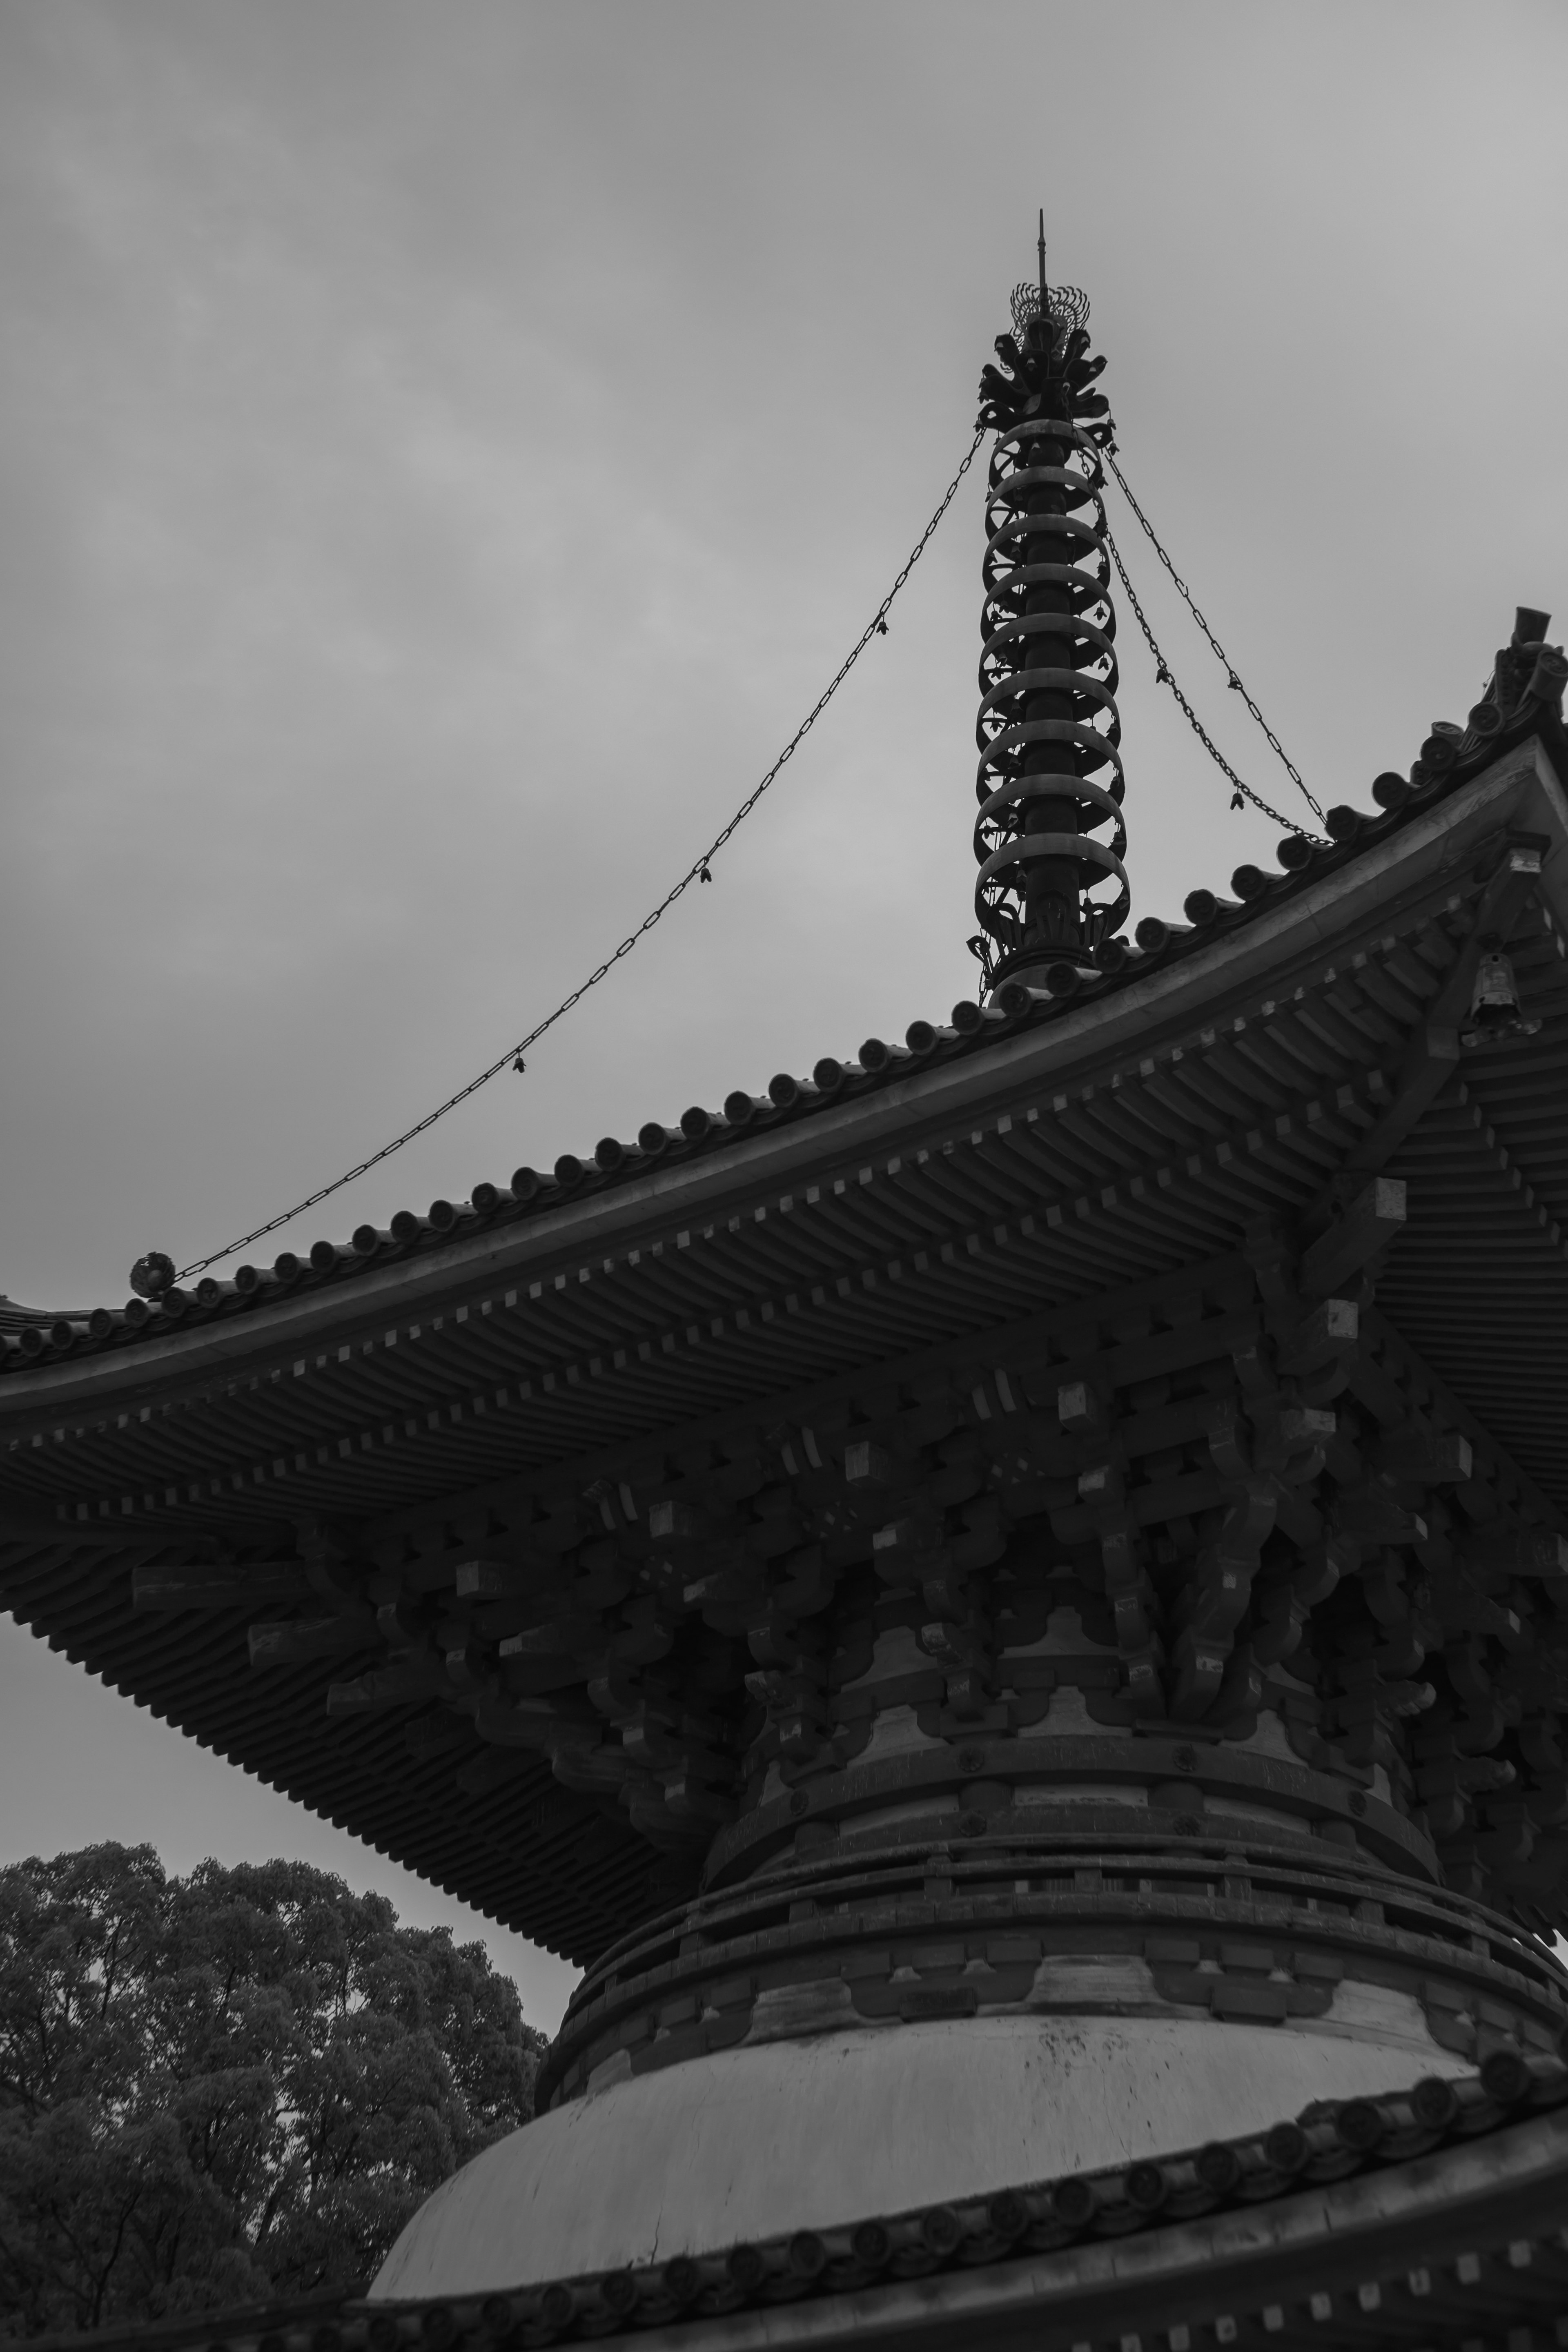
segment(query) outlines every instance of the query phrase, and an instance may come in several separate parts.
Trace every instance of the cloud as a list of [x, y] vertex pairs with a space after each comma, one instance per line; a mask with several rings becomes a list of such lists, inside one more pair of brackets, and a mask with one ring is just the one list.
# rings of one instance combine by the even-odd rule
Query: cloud
[[[0, 1099], [5, 1106], [0, 1289], [47, 1307], [118, 1300], [139, 1251], [204, 1252], [358, 1159], [505, 1048], [629, 930], [765, 770], [868, 618], [969, 441], [976, 378], [1047, 205], [1055, 268], [1088, 288], [1132, 482], [1320, 799], [1365, 801], [1373, 773], [1409, 761], [1433, 715], [1463, 715], [1520, 602], [1563, 591], [1559, 105], [1568, 34], [1560, 8], [1386, 0], [1379, 8], [1045, 0], [794, 0], [794, 5], [377, 0], [53, 0], [0, 16]], [[936, 1015], [969, 992], [981, 492], [971, 479], [868, 656], [715, 872], [529, 1062], [285, 1237], [293, 1246], [594, 1141]], [[1120, 636], [1135, 911], [1165, 909], [1272, 847], [1184, 732], [1124, 612]], [[1110, 513], [1160, 637], [1226, 749], [1270, 797], [1289, 793], [1115, 499]], [[47, 1804], [15, 1833], [47, 1844]]]

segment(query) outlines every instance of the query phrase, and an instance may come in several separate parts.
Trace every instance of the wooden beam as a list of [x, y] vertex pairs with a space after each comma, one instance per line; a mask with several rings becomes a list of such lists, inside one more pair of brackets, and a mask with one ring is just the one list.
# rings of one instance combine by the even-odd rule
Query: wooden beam
[[1378, 1176], [1365, 1188], [1343, 1216], [1304, 1252], [1300, 1268], [1302, 1295], [1323, 1299], [1392, 1241], [1404, 1226], [1406, 1215], [1406, 1185], [1401, 1181]]
[[332, 1657], [373, 1645], [376, 1639], [374, 1620], [368, 1614], [277, 1621], [250, 1625], [247, 1633], [249, 1656], [252, 1668], [290, 1666]]
[[271, 1601], [308, 1599], [311, 1590], [303, 1567], [295, 1561], [209, 1565], [137, 1565], [132, 1573], [132, 1607], [139, 1611], [185, 1611], [258, 1607]]
[[1280, 1341], [1277, 1352], [1278, 1368], [1284, 1372], [1301, 1374], [1353, 1353], [1360, 1341], [1360, 1311], [1355, 1302], [1331, 1296], [1323, 1299], [1291, 1334]]
[[[130, 1524], [99, 1520], [87, 1522], [47, 1513], [7, 1508], [0, 1512], [0, 1544], [20, 1543], [61, 1545], [75, 1550], [89, 1548], [120, 1550], [159, 1549], [169, 1539], [144, 1529], [134, 1533]], [[256, 1541], [255, 1531], [246, 1529], [239, 1539]]]
[[1393, 1100], [1384, 1114], [1345, 1160], [1347, 1171], [1371, 1171], [1386, 1163], [1457, 1070], [1461, 1050], [1457, 1028], [1427, 1023], [1418, 1034], [1394, 1081]]
[[1516, 843], [1509, 845], [1501, 865], [1488, 883], [1478, 904], [1470, 929], [1455, 963], [1411, 1042], [1394, 1081], [1393, 1098], [1386, 1111], [1346, 1158], [1346, 1171], [1373, 1171], [1384, 1166], [1453, 1075], [1460, 1059], [1459, 1025], [1468, 1013], [1479, 963], [1489, 940], [1505, 933], [1540, 875], [1542, 853], [1535, 846]]
[[1374, 1470], [1402, 1482], [1422, 1485], [1457, 1484], [1468, 1481], [1473, 1474], [1473, 1450], [1468, 1438], [1458, 1431], [1427, 1431], [1411, 1428], [1392, 1433], [1373, 1446], [1371, 1459]]
[[[1129, 1309], [1201, 1291], [1252, 1293], [1252, 1273], [1238, 1250], [1226, 1249], [1170, 1270], [979, 1330], [952, 1334], [921, 1349], [869, 1361], [816, 1381], [759, 1394], [756, 1398], [583, 1452], [369, 1518], [356, 1527], [356, 1539], [364, 1549], [404, 1535], [416, 1535], [463, 1508], [514, 1512], [524, 1499], [543, 1501], [564, 1491], [580, 1492], [596, 1477], [623, 1475], [626, 1463], [654, 1444], [667, 1454], [780, 1422], [814, 1423], [826, 1407], [851, 1400], [872, 1384], [917, 1388], [934, 1375], [952, 1378], [963, 1365], [1009, 1370], [1052, 1360], [1051, 1341], [1062, 1331], [1094, 1323], [1110, 1324]], [[1227, 1353], [1231, 1343], [1215, 1318], [1215, 1354]], [[1077, 1377], [1078, 1368], [1060, 1360], [1059, 1378]], [[1185, 1359], [1155, 1369], [1181, 1369]]]
[[385, 1707], [404, 1705], [442, 1694], [448, 1685], [442, 1663], [432, 1654], [420, 1653], [399, 1658], [353, 1679], [330, 1684], [325, 1705], [329, 1717], [353, 1716]]
[[486, 1796], [501, 1787], [541, 1769], [540, 1759], [526, 1749], [491, 1748], [461, 1764], [454, 1774], [455, 1784], [463, 1794], [476, 1798]]
[[410, 1756], [421, 1762], [439, 1754], [473, 1747], [478, 1738], [471, 1720], [466, 1716], [441, 1709], [437, 1709], [406, 1724], [404, 1732], [405, 1746]]
[[1481, 1528], [1464, 1538], [1457, 1549], [1462, 1565], [1489, 1572], [1552, 1579], [1568, 1577], [1568, 1537], [1542, 1529]]

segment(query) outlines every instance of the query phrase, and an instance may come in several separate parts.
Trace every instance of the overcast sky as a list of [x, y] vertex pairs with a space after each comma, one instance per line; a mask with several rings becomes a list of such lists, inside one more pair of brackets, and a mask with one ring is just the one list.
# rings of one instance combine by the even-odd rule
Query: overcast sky
[[[1087, 288], [1129, 478], [1320, 801], [1364, 801], [1378, 770], [1407, 765], [1434, 717], [1463, 718], [1521, 602], [1567, 607], [1563, 107], [1568, 17], [1559, 2], [1030, 0], [0, 0], [0, 1101], [5, 1150], [0, 1292], [49, 1308], [121, 1302], [141, 1250], [203, 1255], [361, 1158], [498, 1055], [634, 925], [768, 765], [872, 611], [969, 442], [978, 376], [1047, 207], [1052, 274]], [[703, 887], [534, 1054], [429, 1135], [257, 1254], [451, 1194], [904, 1028], [969, 993], [981, 487], [976, 469], [873, 650]], [[300, 1852], [388, 1887], [412, 1917], [459, 1916], [359, 1847], [180, 1742], [0, 1621], [0, 1857], [110, 1835], [152, 1837], [181, 1868], [207, 1853]], [[1279, 828], [1244, 814], [1184, 730], [1124, 614], [1122, 703], [1135, 919], [1269, 854]], [[1293, 814], [1290, 792], [1113, 497], [1110, 521], [1184, 684], [1250, 782]], [[540, 2023], [554, 2024], [568, 1973], [497, 1936]]]

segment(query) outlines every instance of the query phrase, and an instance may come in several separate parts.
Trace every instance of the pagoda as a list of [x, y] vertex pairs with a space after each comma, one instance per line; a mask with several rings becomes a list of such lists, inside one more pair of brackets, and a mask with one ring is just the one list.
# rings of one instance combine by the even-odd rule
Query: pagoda
[[584, 1971], [539, 2081], [539, 2115], [437, 2192], [364, 2294], [321, 2309], [168, 2322], [155, 2339], [299, 2352], [624, 2341], [697, 2352], [860, 2344], [1116, 2352], [1568, 2345], [1568, 1979], [1551, 1945], [1568, 1911], [1568, 741], [1547, 614], [1522, 609], [1479, 701], [1277, 854], [1132, 929], [1103, 466], [1110, 428], [1081, 299], [1040, 271], [981, 387], [994, 445], [986, 495], [975, 832], [983, 998], [538, 1169], [187, 1288], [153, 1258], [129, 1304], [74, 1316], [2, 1310], [0, 1602], [137, 1703]]

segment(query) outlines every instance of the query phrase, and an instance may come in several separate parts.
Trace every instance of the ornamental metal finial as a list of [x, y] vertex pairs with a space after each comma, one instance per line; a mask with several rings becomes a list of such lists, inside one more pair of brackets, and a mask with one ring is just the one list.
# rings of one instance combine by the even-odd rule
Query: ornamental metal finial
[[1068, 334], [1077, 328], [1087, 328], [1089, 313], [1089, 299], [1081, 289], [1065, 286], [1049, 289], [1046, 271], [1046, 242], [1042, 207], [1039, 215], [1037, 245], [1037, 282], [1021, 281], [1012, 290], [1010, 305], [1016, 340], [1025, 341], [1031, 320], [1048, 318], [1056, 329], [1050, 345], [1053, 352], [1060, 349]]
[[1079, 289], [1048, 286], [1042, 213], [1037, 281], [1014, 289], [1015, 333], [996, 340], [998, 362], [982, 373], [980, 422], [998, 434], [987, 488], [976, 830], [978, 953], [993, 990], [1014, 979], [1070, 991], [1082, 971], [1126, 954], [1115, 937], [1129, 910], [1121, 735], [1100, 451], [1112, 431], [1105, 398], [1091, 387], [1104, 362], [1089, 353], [1088, 299]]

